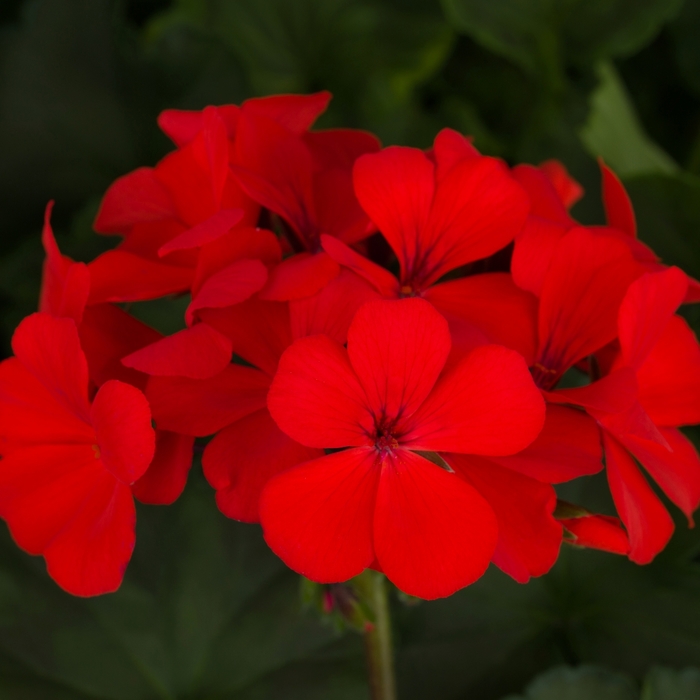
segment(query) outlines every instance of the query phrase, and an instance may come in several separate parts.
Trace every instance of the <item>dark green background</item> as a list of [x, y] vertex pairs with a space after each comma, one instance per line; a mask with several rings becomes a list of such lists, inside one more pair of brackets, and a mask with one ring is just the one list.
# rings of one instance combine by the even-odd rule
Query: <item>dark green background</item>
[[[700, 0], [322, 0], [1, 0], [0, 15], [0, 341], [6, 354], [14, 325], [36, 307], [42, 258], [38, 235], [46, 200], [56, 198], [54, 222], [61, 247], [78, 260], [88, 260], [115, 242], [92, 234], [91, 223], [102, 193], [116, 176], [160, 158], [170, 147], [154, 124], [163, 107], [199, 108], [277, 92], [332, 91], [336, 97], [318, 125], [373, 129], [385, 142], [427, 146], [443, 125], [474, 135], [478, 148], [514, 163], [560, 158], [588, 191], [574, 212], [584, 223], [602, 223], [596, 155], [601, 155], [625, 179], [637, 211], [640, 235], [670, 262], [700, 277]], [[46, 577], [42, 560], [21, 554], [3, 528], [0, 547], [0, 700], [194, 698], [244, 700], [366, 700], [361, 637], [351, 631], [338, 632], [311, 610], [302, 610], [299, 581], [263, 545], [258, 528], [227, 521], [217, 510], [196, 466], [184, 497], [173, 508], [140, 507], [136, 550], [122, 589], [115, 595], [82, 601], [65, 595]], [[700, 666], [700, 536], [678, 519], [678, 531], [670, 546], [651, 566], [639, 567], [612, 555], [566, 548], [552, 574], [523, 587], [493, 569], [479, 583], [447, 600], [410, 606], [392, 597], [401, 700], [496, 700], [512, 692], [530, 700], [637, 700], [645, 675], [644, 700], [698, 700], [700, 677], [655, 669]], [[603, 478], [566, 486], [564, 495], [611, 513]], [[181, 319], [182, 305], [157, 303], [133, 310], [165, 330], [174, 330]], [[610, 672], [555, 670], [524, 690], [533, 677], [556, 665], [604, 664]], [[685, 312], [695, 324], [700, 314], [691, 308]]]

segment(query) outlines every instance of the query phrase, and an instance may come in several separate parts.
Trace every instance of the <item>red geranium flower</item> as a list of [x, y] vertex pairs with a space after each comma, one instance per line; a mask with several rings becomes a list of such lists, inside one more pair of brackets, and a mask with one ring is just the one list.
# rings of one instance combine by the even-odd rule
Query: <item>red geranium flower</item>
[[88, 370], [74, 321], [38, 312], [25, 319], [16, 330], [12, 343], [15, 356], [0, 364], [0, 449], [3, 457], [0, 472], [0, 516], [5, 519], [17, 544], [29, 553], [44, 555], [50, 577], [71, 594], [87, 596], [117, 590], [134, 546], [135, 509], [130, 486], [146, 471], [154, 455], [155, 439], [148, 402], [138, 389], [114, 379], [102, 385], [91, 404], [88, 398]]
[[339, 450], [281, 474], [268, 483], [261, 500], [261, 518], [267, 543], [293, 569], [319, 582], [344, 581], [374, 564], [404, 591], [427, 599], [445, 596], [481, 577], [494, 553], [498, 534], [497, 520], [487, 501], [466, 481], [429, 460], [425, 454], [440, 451], [481, 455], [512, 454], [532, 442], [542, 426], [544, 406], [520, 355], [496, 345], [477, 348], [452, 369], [443, 372], [451, 346], [448, 324], [431, 305], [420, 299], [370, 302], [359, 309], [348, 331], [348, 350], [324, 335], [297, 340], [283, 355], [267, 400], [271, 414], [283, 431], [304, 446]]

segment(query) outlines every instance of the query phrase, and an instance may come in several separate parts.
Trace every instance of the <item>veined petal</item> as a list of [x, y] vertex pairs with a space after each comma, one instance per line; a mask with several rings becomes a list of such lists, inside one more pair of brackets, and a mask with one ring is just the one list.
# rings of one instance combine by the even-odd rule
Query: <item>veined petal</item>
[[384, 457], [376, 500], [374, 520], [374, 549], [381, 568], [390, 580], [405, 593], [427, 599], [445, 597], [477, 580], [485, 571], [496, 547], [498, 532], [496, 517], [486, 500], [471, 486], [454, 474], [449, 472], [408, 450], [398, 449]]
[[424, 288], [436, 281], [447, 272], [472, 261], [487, 257], [502, 248], [515, 238], [524, 225], [529, 209], [527, 195], [499, 160], [488, 157], [465, 159], [451, 169], [437, 187], [429, 217], [419, 243], [420, 256], [415, 273]]
[[271, 480], [264, 489], [260, 504], [260, 517], [266, 542], [275, 553], [293, 570], [317, 582], [328, 583], [344, 581], [360, 573], [375, 560], [372, 536], [374, 509], [380, 473], [378, 454], [374, 448], [354, 448], [328, 455], [284, 472]]
[[355, 193], [363, 209], [382, 233], [396, 254], [401, 265], [401, 280], [409, 279], [416, 270], [423, 243], [424, 228], [427, 223], [434, 192], [434, 166], [422, 151], [412, 148], [393, 146], [374, 154], [362, 155], [356, 162], [354, 168], [354, 179]]
[[517, 352], [498, 346], [491, 345], [476, 348], [451, 371], [442, 376], [427, 399], [409, 420], [400, 425], [406, 430], [400, 441], [403, 446], [418, 450], [439, 451], [484, 455], [504, 455], [515, 454], [526, 447], [537, 437], [544, 423], [545, 404], [531, 377], [523, 358]]
[[366, 396], [351, 366], [344, 347], [323, 334], [296, 340], [283, 354], [268, 396], [268, 408], [279, 427], [294, 440], [308, 447], [333, 448], [366, 444], [373, 426]]
[[447, 321], [427, 302], [418, 298], [399, 300], [383, 300], [367, 303], [359, 309], [348, 330], [348, 355], [353, 369], [366, 393], [372, 413], [380, 424], [384, 420], [393, 423], [396, 419], [405, 420], [415, 412], [431, 391], [444, 366], [450, 351], [451, 343]]
[[562, 373], [581, 359], [609, 343], [617, 334], [617, 315], [620, 303], [629, 285], [639, 271], [626, 244], [621, 241], [597, 235], [583, 228], [576, 228], [564, 236], [558, 243], [542, 286], [539, 313], [539, 360], [546, 368]]

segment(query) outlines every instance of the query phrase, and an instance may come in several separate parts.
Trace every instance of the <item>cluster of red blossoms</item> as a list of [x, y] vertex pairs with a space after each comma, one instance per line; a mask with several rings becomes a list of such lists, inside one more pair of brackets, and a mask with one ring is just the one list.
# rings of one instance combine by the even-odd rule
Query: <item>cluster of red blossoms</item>
[[[318, 582], [342, 582], [370, 567], [381, 571], [404, 592], [425, 598], [443, 597], [478, 579], [491, 561], [520, 583], [551, 569], [563, 539], [648, 562], [665, 546], [675, 526], [648, 478], [690, 518], [700, 501], [700, 458], [679, 427], [700, 422], [700, 345], [676, 309], [700, 298], [700, 285], [675, 267], [667, 267], [636, 237], [635, 216], [620, 180], [602, 164], [606, 226], [580, 226], [567, 211], [583, 192], [558, 162], [513, 167], [479, 153], [467, 138], [445, 128], [428, 151], [404, 147], [383, 148], [369, 132], [309, 129], [330, 98], [323, 94], [277, 96], [195, 112], [167, 110], [158, 122], [177, 147], [154, 167], [138, 168], [109, 187], [94, 224], [98, 233], [123, 237], [117, 246], [86, 265], [61, 255], [46, 217], [43, 238], [46, 255], [39, 311], [21, 322], [13, 338], [14, 356], [0, 364], [0, 513], [20, 548], [45, 558], [49, 573], [62, 588], [81, 596], [118, 589], [134, 546], [135, 498], [146, 504], [170, 504], [181, 495], [199, 438], [203, 470], [222, 513], [237, 520], [261, 523], [267, 544], [294, 570]], [[552, 485], [604, 469], [619, 519], [558, 502]], [[129, 303], [188, 294], [182, 331], [166, 337], [129, 314]]]

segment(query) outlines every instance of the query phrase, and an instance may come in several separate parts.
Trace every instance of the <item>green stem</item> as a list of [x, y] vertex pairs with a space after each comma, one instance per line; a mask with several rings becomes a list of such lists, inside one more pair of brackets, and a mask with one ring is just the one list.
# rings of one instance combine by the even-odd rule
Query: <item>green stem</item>
[[368, 569], [362, 576], [367, 578], [367, 601], [371, 606], [374, 616], [374, 624], [367, 627], [364, 634], [369, 682], [372, 700], [397, 700], [391, 629], [391, 622], [385, 575]]

